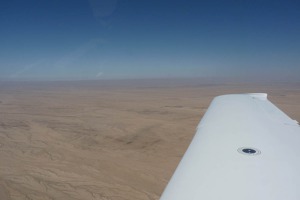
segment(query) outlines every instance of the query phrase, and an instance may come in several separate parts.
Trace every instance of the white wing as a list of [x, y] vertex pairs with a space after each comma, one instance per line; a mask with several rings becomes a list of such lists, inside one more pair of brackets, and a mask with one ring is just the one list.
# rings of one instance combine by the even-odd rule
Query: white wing
[[300, 200], [300, 128], [297, 121], [291, 119], [270, 102], [267, 98], [267, 94], [256, 93], [254, 94], [245, 94], [227, 95], [216, 97], [211, 104], [208, 110], [198, 126], [196, 134], [163, 194], [160, 200], [284, 200]]

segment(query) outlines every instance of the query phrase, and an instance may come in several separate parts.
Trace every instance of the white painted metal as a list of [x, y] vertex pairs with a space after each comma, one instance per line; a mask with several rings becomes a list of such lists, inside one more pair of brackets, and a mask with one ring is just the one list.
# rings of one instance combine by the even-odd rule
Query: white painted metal
[[[205, 115], [198, 126], [196, 134], [160, 199], [161, 200], [300, 200], [300, 128], [296, 121], [291, 119], [270, 102], [267, 98], [267, 94], [256, 93], [254, 94], [240, 94], [219, 96], [214, 99]], [[237, 151], [242, 147], [251, 147], [260, 151], [260, 154], [250, 156]]]

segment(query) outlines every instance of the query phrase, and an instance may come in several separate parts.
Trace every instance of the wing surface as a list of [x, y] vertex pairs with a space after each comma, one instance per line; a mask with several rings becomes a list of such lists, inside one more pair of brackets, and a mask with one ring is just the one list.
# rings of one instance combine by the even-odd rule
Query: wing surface
[[291, 119], [274, 105], [267, 98], [267, 94], [261, 93], [255, 93], [253, 94], [244, 94], [224, 95], [215, 98], [212, 102], [197, 128], [197, 131], [189, 147], [181, 161], [162, 195], [160, 200], [284, 200], [300, 200], [300, 128], [297, 121]]

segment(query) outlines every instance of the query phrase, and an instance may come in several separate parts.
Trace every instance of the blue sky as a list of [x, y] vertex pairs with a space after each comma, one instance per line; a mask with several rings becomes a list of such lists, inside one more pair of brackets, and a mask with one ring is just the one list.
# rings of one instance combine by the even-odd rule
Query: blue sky
[[0, 79], [37, 79], [41, 80], [82, 79], [154, 78], [159, 77], [229, 77], [252, 78], [250, 77], [285, 79], [300, 79], [300, 1], [254, 0], [209, 0], [205, 1], [197, 0], [101, 0], [11, 0], [2, 2], [0, 8]]

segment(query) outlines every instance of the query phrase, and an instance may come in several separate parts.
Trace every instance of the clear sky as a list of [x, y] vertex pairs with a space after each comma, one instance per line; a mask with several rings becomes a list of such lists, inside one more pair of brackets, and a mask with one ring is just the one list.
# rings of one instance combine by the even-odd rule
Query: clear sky
[[7, 0], [1, 2], [0, 9], [0, 79], [99, 79], [132, 78], [175, 77], [263, 77], [286, 79], [300, 79], [300, 1], [278, 0], [162, 0], [20, 0]]

